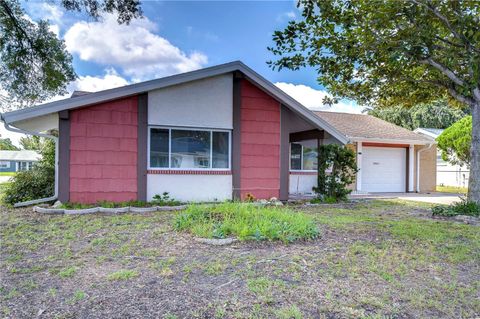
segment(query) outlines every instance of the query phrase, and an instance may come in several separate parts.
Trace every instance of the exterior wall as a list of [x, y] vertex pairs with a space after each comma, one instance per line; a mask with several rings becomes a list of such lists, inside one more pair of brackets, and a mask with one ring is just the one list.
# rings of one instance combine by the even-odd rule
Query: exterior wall
[[280, 103], [246, 80], [241, 80], [241, 96], [240, 115], [241, 119], [240, 148], [240, 170], [241, 174], [240, 181], [240, 194], [241, 198], [245, 198], [246, 194], [250, 193], [257, 198], [264, 198], [279, 197], [280, 193]]
[[148, 93], [148, 124], [153, 125], [178, 126], [192, 127], [232, 129], [233, 125], [232, 122], [233, 78], [231, 74], [223, 75], [187, 83], [152, 91]]
[[306, 194], [313, 194], [312, 188], [317, 186], [317, 173], [312, 173], [290, 172], [289, 179], [289, 194], [297, 194], [301, 195]]
[[435, 191], [437, 183], [436, 181], [437, 167], [437, 151], [436, 146], [432, 146], [429, 150], [423, 151], [420, 155], [420, 190], [417, 189], [417, 166], [417, 151], [425, 146], [415, 145], [415, 173], [414, 171], [415, 180], [414, 187], [416, 191], [424, 192], [428, 192]]
[[137, 133], [138, 119], [137, 96], [113, 101], [71, 111], [70, 116], [70, 202], [92, 203], [100, 200], [119, 201], [137, 200]]
[[189, 202], [204, 201], [208, 202], [229, 200], [232, 199], [232, 176], [229, 172], [228, 174], [218, 174], [214, 175], [206, 174], [147, 174], [147, 200], [152, 200], [153, 196], [165, 192], [169, 192], [170, 196], [178, 200]]

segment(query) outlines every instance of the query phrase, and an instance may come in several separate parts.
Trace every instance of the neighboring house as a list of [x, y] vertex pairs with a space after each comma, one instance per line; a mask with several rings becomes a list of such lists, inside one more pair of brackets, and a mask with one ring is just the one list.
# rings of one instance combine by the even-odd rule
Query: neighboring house
[[0, 172], [15, 172], [19, 171], [30, 170], [36, 162], [40, 159], [40, 155], [36, 151], [28, 150], [11, 151], [9, 150], [0, 150]]
[[[58, 197], [63, 202], [67, 201], [88, 203], [103, 200], [119, 201], [136, 200], [151, 200], [156, 193], [169, 192], [173, 198], [185, 201], [209, 201], [245, 198], [249, 193], [260, 199], [274, 197], [287, 200], [295, 192], [310, 193], [316, 177], [316, 149], [320, 143], [349, 144], [357, 153], [360, 170], [354, 190], [371, 192], [433, 190], [435, 186], [435, 160], [431, 160], [427, 148], [435, 154], [434, 140], [364, 115], [343, 115], [312, 112], [241, 62], [234, 62], [186, 73], [89, 94], [2, 114], [3, 119], [9, 126], [40, 133], [52, 129], [59, 129], [59, 164]], [[345, 127], [363, 127], [366, 136], [351, 135]], [[328, 115], [337, 117], [352, 116], [339, 123]], [[415, 181], [417, 168], [420, 173], [420, 189]], [[361, 124], [359, 119], [371, 119]]]
[[[469, 173], [469, 169], [465, 166], [458, 165], [454, 165], [442, 159], [440, 150], [437, 154], [437, 185], [445, 186], [468, 187]], [[419, 128], [414, 131], [416, 132], [428, 136], [434, 139], [441, 135], [444, 130], [443, 129], [425, 128]]]

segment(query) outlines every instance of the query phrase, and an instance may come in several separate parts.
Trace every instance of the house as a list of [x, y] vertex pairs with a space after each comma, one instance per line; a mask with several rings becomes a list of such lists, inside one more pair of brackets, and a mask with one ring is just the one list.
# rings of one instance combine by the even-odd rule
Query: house
[[[448, 162], [443, 160], [440, 152], [437, 152], [437, 185], [446, 186], [464, 187], [468, 187], [469, 175], [469, 171], [468, 167], [460, 165], [454, 165]], [[441, 135], [444, 130], [443, 129], [425, 128], [417, 128], [414, 132], [428, 136], [434, 139]]]
[[[315, 179], [316, 151], [319, 144], [330, 143], [347, 144], [356, 151], [360, 170], [354, 190], [371, 192], [429, 190], [435, 188], [435, 175], [429, 176], [435, 169], [435, 161], [430, 159], [429, 151], [435, 153], [434, 140], [365, 116], [366, 122], [356, 123], [363, 115], [342, 119], [322, 113], [315, 114], [241, 62], [232, 62], [199, 70], [76, 97], [2, 114], [7, 129], [36, 133], [58, 128], [58, 197], [60, 201], [79, 202], [149, 200], [156, 194], [168, 192], [176, 199], [187, 201], [209, 201], [245, 198], [249, 193], [258, 198], [272, 198], [288, 199], [292, 192], [310, 192]], [[364, 127], [362, 135], [352, 134], [348, 127], [379, 125], [379, 127]], [[417, 173], [419, 182], [415, 183]]]
[[40, 159], [40, 155], [36, 151], [28, 150], [10, 151], [12, 150], [0, 150], [0, 172], [15, 172], [27, 170], [30, 170], [36, 162]]

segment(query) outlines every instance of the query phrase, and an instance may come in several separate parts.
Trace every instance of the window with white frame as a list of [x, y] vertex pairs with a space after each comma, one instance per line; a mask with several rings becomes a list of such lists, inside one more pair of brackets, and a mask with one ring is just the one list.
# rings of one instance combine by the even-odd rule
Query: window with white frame
[[0, 161], [0, 168], [7, 169], [5, 168], [10, 168], [10, 162], [8, 161]]
[[171, 128], [159, 128], [153, 127], [149, 129], [150, 148], [149, 153], [149, 168], [195, 169], [230, 169], [230, 131], [195, 129]]
[[291, 143], [290, 158], [290, 170], [297, 170], [316, 171], [318, 166], [318, 150], [317, 146], [309, 145], [313, 143], [304, 142], [306, 143]]

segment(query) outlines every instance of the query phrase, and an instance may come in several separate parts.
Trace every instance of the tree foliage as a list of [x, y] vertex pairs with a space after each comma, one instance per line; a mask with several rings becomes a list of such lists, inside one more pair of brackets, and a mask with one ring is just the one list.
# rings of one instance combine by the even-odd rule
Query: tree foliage
[[335, 201], [344, 200], [351, 191], [347, 187], [354, 182], [354, 178], [357, 171], [355, 156], [354, 152], [346, 147], [335, 144], [326, 144], [320, 146], [318, 152], [318, 181], [317, 186], [312, 189], [321, 196], [323, 200], [331, 200]]
[[50, 139], [37, 136], [23, 136], [25, 137], [21, 137], [19, 142], [22, 149], [27, 150], [41, 150], [44, 146], [45, 142], [47, 144]]
[[445, 129], [462, 118], [467, 115], [464, 109], [453, 107], [445, 100], [439, 100], [429, 103], [423, 103], [415, 105], [410, 108], [399, 106], [395, 106], [380, 108], [373, 108], [368, 110], [368, 114], [369, 114], [410, 130], [413, 130], [420, 127], [429, 128]]
[[328, 0], [318, 1], [300, 0], [296, 3], [302, 11], [302, 19], [290, 22], [284, 30], [275, 31], [273, 37], [275, 45], [269, 49], [277, 59], [269, 62], [272, 68], [297, 70], [303, 67], [314, 67], [318, 72], [318, 79], [334, 96], [353, 99], [362, 105], [377, 107], [402, 106], [409, 107], [422, 103], [429, 103], [443, 97], [453, 104], [470, 106], [473, 119], [471, 158], [471, 171], [469, 183], [469, 199], [480, 203], [480, 4], [473, 0], [458, 1], [442, 0]]
[[442, 159], [450, 162], [453, 164], [465, 165], [469, 166], [471, 160], [470, 153], [472, 130], [472, 116], [467, 116], [446, 129], [437, 139], [437, 146], [441, 153]]
[[19, 148], [15, 146], [9, 138], [0, 138], [0, 150], [19, 150]]
[[4, 202], [8, 204], [14, 204], [20, 202], [53, 196], [55, 184], [55, 142], [51, 139], [45, 139], [40, 150], [39, 151], [42, 157], [33, 167], [31, 170], [19, 172], [9, 180], [12, 181], [6, 186], [5, 191]]
[[[0, 86], [8, 94], [1, 99], [3, 109], [7, 110], [15, 108], [28, 106], [45, 100], [54, 96], [66, 93], [66, 85], [76, 77], [72, 64], [72, 57], [65, 47], [64, 41], [59, 39], [50, 29], [49, 21], [43, 20], [35, 22], [29, 18], [18, 0], [0, 0]], [[127, 23], [132, 19], [141, 15], [139, 0], [62, 0], [58, 3], [68, 10], [82, 11], [94, 18], [98, 18], [102, 12], [118, 13], [118, 23]]]

